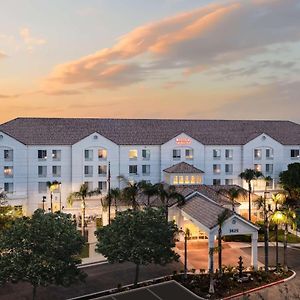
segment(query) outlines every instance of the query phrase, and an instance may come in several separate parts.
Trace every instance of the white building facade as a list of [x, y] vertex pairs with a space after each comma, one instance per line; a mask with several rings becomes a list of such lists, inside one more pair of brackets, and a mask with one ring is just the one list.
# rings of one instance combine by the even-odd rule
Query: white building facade
[[[60, 181], [60, 191], [53, 192], [53, 200], [55, 211], [62, 207], [68, 211], [66, 199], [71, 192], [77, 191], [82, 183], [87, 183], [90, 189], [100, 188], [104, 196], [107, 191], [108, 164], [110, 163], [111, 187], [123, 187], [118, 176], [123, 176], [133, 181], [145, 180], [154, 183], [166, 180], [164, 170], [181, 162], [185, 162], [202, 171], [198, 176], [180, 174], [168, 178], [170, 184], [186, 184], [229, 185], [236, 184], [247, 188], [246, 184], [239, 178], [239, 174], [247, 168], [257, 169], [267, 176], [271, 176], [273, 180], [269, 184], [268, 190], [278, 190], [278, 181], [280, 172], [287, 169], [288, 164], [300, 161], [300, 124], [284, 121], [263, 121], [161, 120], [90, 119], [18, 118], [0, 125], [0, 187], [6, 191], [11, 205], [22, 207], [25, 214], [31, 214], [36, 208], [42, 208], [44, 196], [46, 197], [45, 208], [49, 208], [50, 195], [46, 182]], [[257, 181], [254, 186], [254, 192], [263, 192], [265, 188], [265, 181]], [[90, 207], [92, 212], [100, 206], [99, 196]], [[75, 205], [73, 209], [80, 209]]]

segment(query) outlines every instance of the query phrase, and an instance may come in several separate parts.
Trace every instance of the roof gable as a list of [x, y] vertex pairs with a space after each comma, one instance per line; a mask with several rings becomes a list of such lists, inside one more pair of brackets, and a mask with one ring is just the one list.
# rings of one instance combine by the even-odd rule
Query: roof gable
[[169, 173], [177, 173], [182, 174], [180, 173], [192, 174], [196, 173], [194, 174], [204, 173], [203, 171], [185, 162], [181, 162], [179, 163], [174, 165], [170, 167], [163, 170], [164, 172]]

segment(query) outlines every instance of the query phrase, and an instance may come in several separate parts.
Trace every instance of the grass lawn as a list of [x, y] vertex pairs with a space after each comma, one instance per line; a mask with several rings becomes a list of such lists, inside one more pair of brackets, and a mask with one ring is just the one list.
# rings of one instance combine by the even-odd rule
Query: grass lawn
[[80, 255], [81, 258], [85, 258], [89, 257], [89, 245], [87, 242], [84, 246]]
[[[300, 237], [297, 236], [293, 234], [289, 233], [288, 234], [287, 239], [288, 243], [300, 243]], [[279, 242], [283, 242], [284, 238], [284, 232], [283, 230], [279, 230], [278, 233], [278, 238]], [[269, 241], [271, 242], [275, 242], [275, 231], [270, 231], [269, 236]], [[258, 240], [261, 242], [265, 241], [264, 240], [264, 234], [259, 234], [259, 236]]]

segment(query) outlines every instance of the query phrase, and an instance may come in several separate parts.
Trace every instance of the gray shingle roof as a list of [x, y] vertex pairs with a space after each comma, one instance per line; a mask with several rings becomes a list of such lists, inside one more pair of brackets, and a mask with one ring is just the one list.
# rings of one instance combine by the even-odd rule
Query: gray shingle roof
[[169, 173], [204, 173], [202, 170], [198, 169], [195, 167], [185, 162], [181, 162], [179, 163], [174, 165], [170, 167], [163, 170], [164, 172]]
[[0, 125], [0, 130], [8, 134], [23, 143], [29, 145], [71, 145], [91, 134], [97, 132], [117, 144], [124, 145], [158, 145], [163, 144], [183, 132], [202, 143], [208, 145], [239, 145], [244, 144], [259, 135], [263, 133], [267, 134], [282, 144], [291, 145], [296, 145], [300, 144], [300, 125], [289, 121], [269, 121], [213, 120], [174, 120], [152, 119], [116, 119], [44, 118], [18, 118]]

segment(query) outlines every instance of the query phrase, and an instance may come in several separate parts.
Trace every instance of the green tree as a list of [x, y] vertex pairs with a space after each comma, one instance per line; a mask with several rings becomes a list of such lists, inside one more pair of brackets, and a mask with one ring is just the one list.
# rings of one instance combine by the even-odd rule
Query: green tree
[[183, 204], [185, 200], [184, 196], [176, 191], [176, 187], [173, 185], [166, 185], [162, 183], [159, 183], [155, 185], [155, 187], [157, 191], [158, 196], [160, 197], [161, 203], [163, 207], [165, 212], [166, 219], [168, 222], [168, 209], [170, 205], [170, 200], [175, 200], [177, 203], [182, 204]]
[[218, 215], [217, 223], [218, 225], [218, 269], [220, 276], [222, 273], [222, 228], [225, 222], [232, 213], [227, 209], [225, 209], [222, 213]]
[[66, 286], [70, 285], [78, 280], [83, 280], [85, 274], [75, 266], [81, 261], [78, 256], [81, 251], [84, 244], [83, 238], [78, 233], [70, 216], [59, 212], [44, 214], [43, 210], [36, 210], [31, 218], [25, 217], [16, 219], [11, 226], [0, 235], [0, 283], [22, 281], [29, 282], [33, 288], [33, 299], [35, 299], [38, 286], [46, 286], [52, 284]]
[[[56, 180], [53, 181], [49, 181], [47, 182], [47, 186], [49, 190], [50, 194], [50, 209], [52, 213], [53, 211], [53, 192], [61, 187], [60, 186], [61, 183]], [[60, 209], [58, 210], [61, 210], [61, 206]]]
[[295, 200], [300, 200], [300, 163], [294, 163], [288, 165], [288, 169], [285, 171], [281, 172], [279, 176], [280, 180], [280, 184], [282, 185], [283, 189], [287, 191], [289, 195], [289, 198], [291, 198]]
[[240, 178], [246, 181], [248, 185], [248, 191], [249, 209], [249, 219], [251, 222], [251, 201], [252, 185], [252, 181], [257, 179], [263, 176], [264, 175], [260, 172], [252, 169], [246, 169], [240, 175], [239, 174]]
[[142, 192], [146, 197], [147, 195], [147, 204], [146, 204], [149, 208], [150, 204], [150, 198], [155, 195], [156, 195], [158, 191], [157, 190], [156, 185], [154, 185], [151, 183], [145, 182], [147, 181], [142, 181], [141, 184], [141, 188]]
[[119, 213], [110, 225], [98, 229], [95, 233], [98, 240], [96, 251], [104, 255], [110, 263], [133, 262], [136, 266], [134, 285], [138, 283], [140, 265], [146, 265], [152, 263], [163, 265], [170, 263], [174, 260], [177, 261], [179, 257], [172, 248], [175, 246], [175, 236], [178, 232], [178, 229], [174, 222], [170, 222], [166, 223], [164, 212], [160, 209], [147, 208], [144, 210], [127, 210]]
[[114, 202], [115, 210], [115, 216], [118, 210], [118, 206], [117, 208], [118, 202], [119, 201], [121, 200], [121, 190], [118, 188], [112, 188], [110, 194], [111, 192], [111, 196]]
[[0, 232], [7, 228], [9, 228], [14, 220], [17, 218], [22, 217], [22, 210], [11, 206], [0, 206]]
[[0, 189], [0, 206], [7, 206], [8, 204], [7, 198], [7, 194], [4, 189]]
[[86, 198], [92, 197], [93, 195], [97, 195], [101, 194], [101, 190], [97, 189], [90, 191], [88, 189], [88, 185], [86, 184], [82, 184], [78, 192], [74, 192], [69, 195], [67, 199], [67, 201], [68, 205], [72, 206], [75, 200], [79, 199], [80, 201], [81, 199], [81, 214], [82, 212], [81, 219], [81, 224], [82, 236], [84, 236], [85, 224], [85, 214], [86, 202]]
[[233, 188], [226, 189], [222, 189], [218, 190], [218, 193], [224, 195], [231, 200], [232, 204], [232, 211], [236, 210], [235, 209], [235, 202], [240, 196], [244, 196], [246, 195], [246, 191], [242, 188], [241, 188], [231, 187]]

